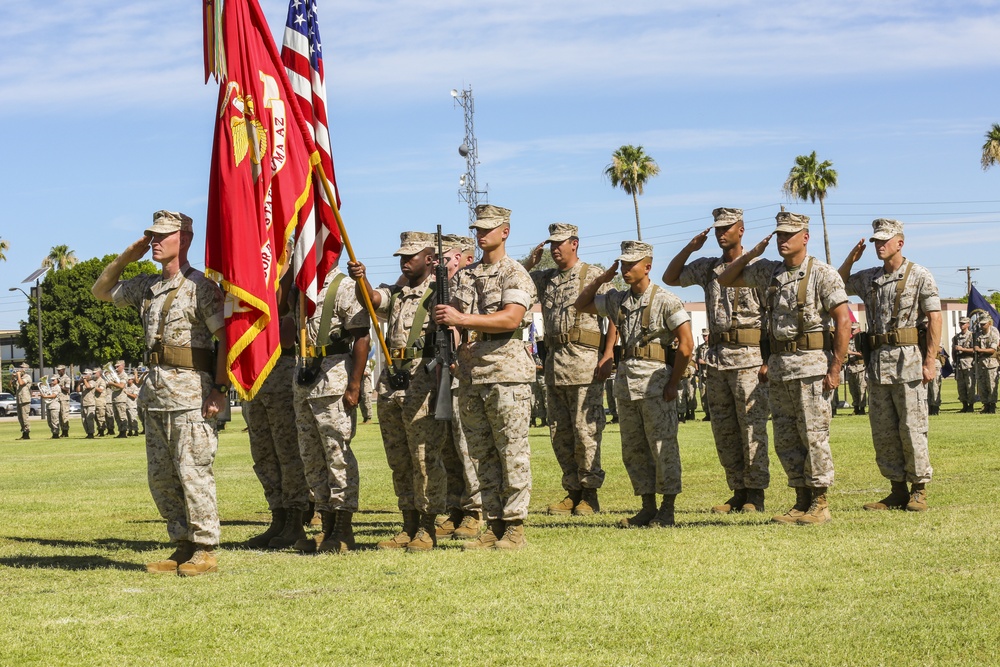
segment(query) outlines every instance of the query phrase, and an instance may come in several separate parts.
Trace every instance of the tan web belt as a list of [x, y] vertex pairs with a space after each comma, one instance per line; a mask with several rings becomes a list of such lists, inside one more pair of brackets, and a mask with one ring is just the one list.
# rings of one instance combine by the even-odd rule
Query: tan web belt
[[410, 360], [420, 358], [422, 358], [427, 355], [429, 349], [421, 347], [406, 347], [402, 348], [390, 348], [390, 358], [394, 360]]
[[627, 359], [637, 358], [640, 359], [647, 359], [655, 361], [666, 362], [667, 358], [666, 350], [658, 343], [650, 343], [644, 346], [637, 346], [624, 348], [622, 352], [622, 358]]
[[149, 365], [158, 365], [192, 369], [209, 373], [215, 373], [215, 355], [213, 350], [202, 348], [196, 348], [156, 344], [152, 347], [149, 357]]
[[336, 340], [325, 346], [313, 346], [307, 345], [302, 356], [308, 358], [320, 358], [337, 354], [347, 354], [351, 352], [351, 348], [350, 344], [342, 340]]
[[919, 333], [917, 328], [903, 328], [890, 331], [884, 334], [875, 334], [870, 336], [872, 349], [877, 349], [883, 346], [910, 346], [919, 344]]
[[800, 335], [795, 339], [788, 341], [781, 341], [772, 337], [770, 340], [772, 353], [782, 354], [800, 351], [819, 350], [833, 350], [833, 338], [832, 333], [825, 331], [821, 332], [812, 332]]
[[468, 332], [470, 341], [480, 342], [489, 341], [508, 341], [515, 338], [520, 339], [523, 333], [523, 327], [519, 326], [514, 330], [509, 332], [495, 333], [490, 333], [475, 331]]
[[564, 345], [572, 343], [587, 347], [599, 348], [601, 343], [601, 333], [576, 327], [572, 327], [568, 332], [564, 333], [546, 335], [545, 340], [551, 345]]
[[713, 346], [721, 343], [748, 346], [760, 346], [761, 333], [759, 329], [755, 328], [747, 328], [745, 329], [733, 329], [729, 331], [714, 333], [709, 335], [709, 345]]

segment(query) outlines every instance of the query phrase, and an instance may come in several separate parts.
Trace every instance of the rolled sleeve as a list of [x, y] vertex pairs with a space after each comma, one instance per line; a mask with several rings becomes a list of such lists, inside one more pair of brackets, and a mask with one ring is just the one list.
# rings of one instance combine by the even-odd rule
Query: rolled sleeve
[[502, 290], [501, 299], [501, 307], [512, 304], [523, 306], [526, 310], [530, 309], [534, 300], [532, 295], [528, 292], [522, 289], [514, 288]]
[[681, 310], [671, 313], [665, 318], [665, 323], [671, 332], [675, 331], [682, 324], [690, 321], [690, 317], [686, 310], [681, 309]]

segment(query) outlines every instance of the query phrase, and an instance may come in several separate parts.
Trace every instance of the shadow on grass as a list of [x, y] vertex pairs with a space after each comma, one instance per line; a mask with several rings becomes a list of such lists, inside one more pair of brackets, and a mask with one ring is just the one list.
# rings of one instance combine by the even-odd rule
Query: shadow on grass
[[32, 568], [65, 570], [70, 571], [80, 571], [100, 569], [107, 569], [145, 571], [145, 566], [139, 564], [114, 560], [97, 555], [89, 556], [19, 556], [0, 558], [0, 567], [19, 568], [27, 569]]
[[131, 540], [119, 538], [100, 538], [92, 540], [68, 540], [11, 536], [0, 536], [1, 539], [22, 543], [30, 543], [45, 546], [60, 548], [90, 548], [123, 549], [139, 552], [165, 548], [170, 546], [164, 542], [145, 540]]

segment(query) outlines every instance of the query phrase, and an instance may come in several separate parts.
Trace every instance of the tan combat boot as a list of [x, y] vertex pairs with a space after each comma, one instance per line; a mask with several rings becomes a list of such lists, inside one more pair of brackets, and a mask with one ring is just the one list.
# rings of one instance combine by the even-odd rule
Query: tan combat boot
[[774, 516], [772, 522], [788, 524], [793, 524], [806, 513], [810, 507], [812, 498], [809, 488], [805, 487], [795, 487], [796, 497], [796, 501], [792, 508], [788, 510], [785, 514]]
[[397, 549], [405, 549], [416, 534], [419, 528], [419, 513], [415, 510], [405, 510], [402, 512], [403, 518], [403, 523], [401, 531], [388, 540], [382, 541], [376, 544], [378, 549], [386, 550]]
[[479, 512], [469, 512], [464, 514], [460, 524], [456, 529], [451, 536], [453, 539], [474, 540], [479, 536], [482, 529], [482, 523]]
[[879, 501], [868, 503], [863, 506], [863, 510], [874, 511], [880, 511], [892, 509], [902, 509], [906, 507], [910, 497], [905, 481], [891, 481], [891, 491], [887, 496]]
[[458, 508], [452, 508], [447, 516], [437, 520], [435, 530], [436, 537], [448, 537], [453, 535], [462, 522], [463, 518], [463, 511]]
[[743, 511], [743, 507], [747, 502], [748, 489], [735, 489], [732, 497], [723, 504], [712, 507], [712, 513], [725, 514]]
[[179, 565], [190, 560], [194, 553], [195, 549], [193, 542], [185, 540], [179, 540], [173, 553], [164, 560], [148, 563], [146, 569], [148, 573], [159, 574], [177, 574]]
[[483, 532], [474, 540], [465, 542], [462, 546], [463, 550], [490, 550], [495, 549], [498, 539], [497, 535], [504, 535], [504, 522], [501, 520], [487, 520], [487, 529]]
[[571, 515], [574, 509], [581, 500], [582, 494], [582, 490], [569, 490], [566, 497], [557, 503], [550, 504], [547, 508], [547, 512], [551, 515]]
[[826, 496], [827, 488], [817, 487], [812, 490], [812, 500], [808, 511], [796, 521], [796, 525], [817, 525], [826, 523], [831, 520], [830, 512]]
[[271, 522], [268, 528], [262, 533], [247, 540], [246, 546], [253, 549], [258, 549], [267, 547], [272, 539], [278, 536], [285, 527], [286, 521], [286, 511], [282, 508], [277, 508], [271, 511]]
[[583, 489], [581, 499], [577, 505], [573, 509], [572, 514], [575, 516], [589, 516], [600, 512], [597, 489]]
[[267, 546], [270, 549], [285, 549], [296, 544], [299, 540], [308, 538], [303, 526], [305, 510], [291, 508], [286, 510], [286, 520], [285, 525], [281, 533], [271, 539]]
[[353, 512], [341, 510], [336, 510], [334, 514], [334, 522], [332, 534], [328, 534], [324, 540], [317, 545], [317, 552], [324, 553], [336, 553], [343, 554], [355, 549], [355, 543], [352, 522]]
[[436, 545], [436, 538], [435, 524], [436, 514], [421, 514], [419, 520], [419, 527], [415, 535], [406, 548], [407, 552], [424, 552], [432, 550]]
[[642, 507], [639, 512], [631, 517], [622, 519], [619, 523], [619, 528], [646, 527], [655, 517], [657, 512], [655, 500], [655, 494], [642, 494]]
[[671, 527], [675, 525], [674, 513], [676, 494], [664, 495], [660, 507], [655, 516], [649, 523], [649, 527]]
[[524, 549], [527, 545], [527, 541], [525, 537], [523, 523], [522, 519], [505, 522], [505, 530], [502, 538], [495, 543], [496, 550], [505, 550], [510, 551]]
[[755, 513], [764, 511], [764, 505], [765, 493], [763, 489], [746, 489], [746, 501], [742, 507], [742, 511], [746, 513]]
[[195, 551], [191, 559], [184, 563], [180, 564], [177, 570], [178, 575], [187, 577], [198, 576], [207, 573], [212, 573], [217, 571], [217, 562], [215, 554], [211, 548], [203, 546], [197, 546]]
[[927, 494], [924, 483], [913, 483], [911, 493], [908, 504], [905, 507], [906, 511], [917, 512], [927, 511]]
[[320, 515], [321, 523], [321, 531], [313, 535], [299, 539], [294, 543], [293, 548], [302, 553], [316, 553], [319, 544], [326, 540], [328, 534], [332, 534], [335, 521], [335, 516], [333, 511], [323, 510], [316, 513]]

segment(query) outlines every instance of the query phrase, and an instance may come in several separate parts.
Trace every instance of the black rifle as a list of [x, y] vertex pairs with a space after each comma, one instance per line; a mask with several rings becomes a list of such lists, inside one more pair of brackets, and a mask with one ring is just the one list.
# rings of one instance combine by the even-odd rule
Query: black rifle
[[[450, 421], [453, 416], [451, 382], [452, 384], [451, 366], [454, 361], [454, 354], [452, 332], [450, 328], [439, 324], [435, 334], [435, 358], [427, 367], [429, 372], [437, 369], [439, 373], [437, 397], [435, 407], [435, 419], [441, 421]], [[435, 271], [436, 303], [446, 305], [450, 304], [450, 282], [447, 265], [444, 256], [441, 226], [437, 225], [437, 235], [438, 262]]]

